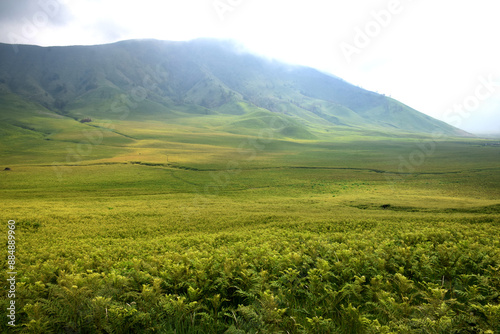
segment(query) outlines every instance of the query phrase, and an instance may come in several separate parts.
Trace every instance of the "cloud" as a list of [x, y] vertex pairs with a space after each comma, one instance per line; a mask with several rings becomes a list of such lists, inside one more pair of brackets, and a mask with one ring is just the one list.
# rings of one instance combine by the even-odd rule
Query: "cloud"
[[3, 22], [19, 23], [24, 20], [33, 21], [33, 23], [41, 22], [47, 16], [49, 25], [64, 25], [71, 21], [74, 17], [69, 9], [68, 4], [71, 2], [67, 0], [17, 0], [15, 1], [4, 1], [0, 2], [0, 20]]
[[[495, 71], [500, 55], [496, 35], [500, 28], [500, 23], [497, 19], [497, 0], [484, 0], [474, 4], [449, 0], [437, 1], [427, 0], [399, 0], [402, 10], [385, 24], [381, 23], [380, 32], [370, 37], [369, 44], [354, 55], [352, 63], [348, 64], [340, 48], [341, 42], [354, 43], [359, 29], [373, 28], [394, 2], [390, 0], [359, 0], [355, 1], [329, 0], [292, 1], [288, 0], [189, 0], [143, 0], [139, 1], [103, 0], [0, 0], [0, 42], [16, 44], [58, 45], [99, 44], [137, 38], [153, 38], [167, 40], [187, 40], [201, 37], [230, 38], [240, 41], [250, 50], [267, 57], [317, 68], [334, 74], [351, 83], [392, 96], [413, 107], [434, 117], [441, 118], [444, 112], [455, 103], [457, 93], [474, 91], [477, 76]], [[498, 120], [488, 113], [488, 117], [472, 116], [487, 127]], [[226, 4], [222, 17], [215, 7], [216, 3]]]
[[14, 22], [19, 21], [24, 18], [31, 13], [32, 16], [39, 8], [37, 1], [29, 0], [18, 0], [16, 1], [4, 1], [0, 2], [0, 19], [3, 23], [7, 21]]
[[55, 27], [61, 28], [70, 22], [74, 18], [68, 7], [69, 0], [18, 0], [14, 1], [0, 1], [0, 37], [2, 41], [14, 44], [36, 44], [40, 36], [46, 30]]

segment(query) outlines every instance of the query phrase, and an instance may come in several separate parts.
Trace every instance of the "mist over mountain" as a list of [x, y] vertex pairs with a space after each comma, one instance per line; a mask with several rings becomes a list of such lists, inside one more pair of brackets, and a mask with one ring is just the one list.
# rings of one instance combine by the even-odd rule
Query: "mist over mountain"
[[[286, 64], [262, 58], [242, 51], [232, 42], [202, 39], [188, 42], [175, 42], [151, 40], [133, 40], [104, 45], [88, 46], [46, 47], [0, 44], [0, 92], [3, 106], [24, 102], [35, 103], [48, 112], [77, 120], [85, 118], [100, 119], [123, 119], [136, 120], [157, 118], [174, 124], [185, 118], [216, 116], [227, 117], [227, 123], [221, 122], [220, 131], [249, 134], [265, 125], [270, 116], [288, 120], [289, 126], [281, 131], [284, 137], [311, 139], [322, 133], [348, 129], [361, 132], [374, 131], [385, 133], [440, 133], [452, 136], [468, 135], [467, 133], [419, 112], [389, 97], [362, 89], [333, 76], [311, 68]], [[13, 122], [16, 117], [3, 114], [3, 123]]]

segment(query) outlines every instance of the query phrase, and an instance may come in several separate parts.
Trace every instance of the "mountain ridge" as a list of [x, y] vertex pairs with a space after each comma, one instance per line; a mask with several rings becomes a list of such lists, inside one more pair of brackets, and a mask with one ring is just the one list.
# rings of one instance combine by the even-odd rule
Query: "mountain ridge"
[[119, 105], [136, 119], [146, 118], [179, 119], [186, 117], [213, 115], [229, 115], [241, 117], [236, 122], [247, 132], [245, 125], [252, 124], [249, 130], [258, 128], [264, 117], [282, 116], [296, 126], [299, 139], [315, 138], [315, 134], [346, 127], [361, 131], [368, 130], [408, 133], [430, 133], [437, 132], [450, 136], [467, 136], [467, 133], [419, 112], [389, 97], [359, 88], [339, 78], [312, 68], [296, 65], [291, 65], [259, 57], [243, 51], [231, 42], [206, 39], [185, 42], [150, 40], [131, 40], [93, 46], [46, 47], [19, 45], [17, 54], [11, 45], [0, 43], [0, 93], [6, 95], [12, 94], [26, 101], [36, 103], [53, 112], [77, 120], [86, 117], [104, 119], [117, 118], [112, 108]]

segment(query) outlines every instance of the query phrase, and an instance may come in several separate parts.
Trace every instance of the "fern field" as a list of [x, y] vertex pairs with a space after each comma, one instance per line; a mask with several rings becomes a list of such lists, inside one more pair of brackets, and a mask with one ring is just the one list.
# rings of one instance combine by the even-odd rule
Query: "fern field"
[[[5, 318], [0, 324], [1, 332], [24, 333], [333, 333], [500, 333], [500, 175], [498, 168], [419, 174], [406, 177], [404, 181], [391, 183], [383, 173], [359, 169], [253, 168], [226, 175], [224, 183], [215, 183], [213, 170], [171, 168], [163, 165], [109, 164], [65, 167], [64, 182], [55, 182], [52, 167], [13, 167], [11, 172], [3, 174], [2, 218], [16, 220], [17, 302], [16, 327], [9, 327]], [[9, 299], [1, 298], [2, 309], [8, 308]], [[212, 183], [218, 185], [217, 189], [201, 188]]]

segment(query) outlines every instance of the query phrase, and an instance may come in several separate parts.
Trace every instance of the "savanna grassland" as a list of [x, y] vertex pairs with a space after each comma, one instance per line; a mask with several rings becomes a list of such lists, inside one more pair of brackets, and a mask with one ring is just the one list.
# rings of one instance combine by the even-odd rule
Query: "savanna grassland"
[[[16, 328], [8, 328], [5, 317], [0, 323], [3, 332], [34, 333], [500, 333], [500, 147], [485, 140], [438, 138], [416, 135], [400, 136], [375, 133], [368, 136], [342, 130], [302, 140], [288, 138], [283, 134], [252, 136], [219, 131], [217, 118], [205, 117], [206, 132], [190, 123], [170, 127], [158, 122], [115, 121], [112, 128], [96, 122], [84, 125], [74, 122], [51, 136], [7, 127], [13, 144], [2, 146], [1, 163], [12, 170], [0, 172], [2, 220], [16, 220]], [[3, 297], [1, 306], [5, 311], [9, 301]], [[2, 235], [7, 246], [7, 227]]]

